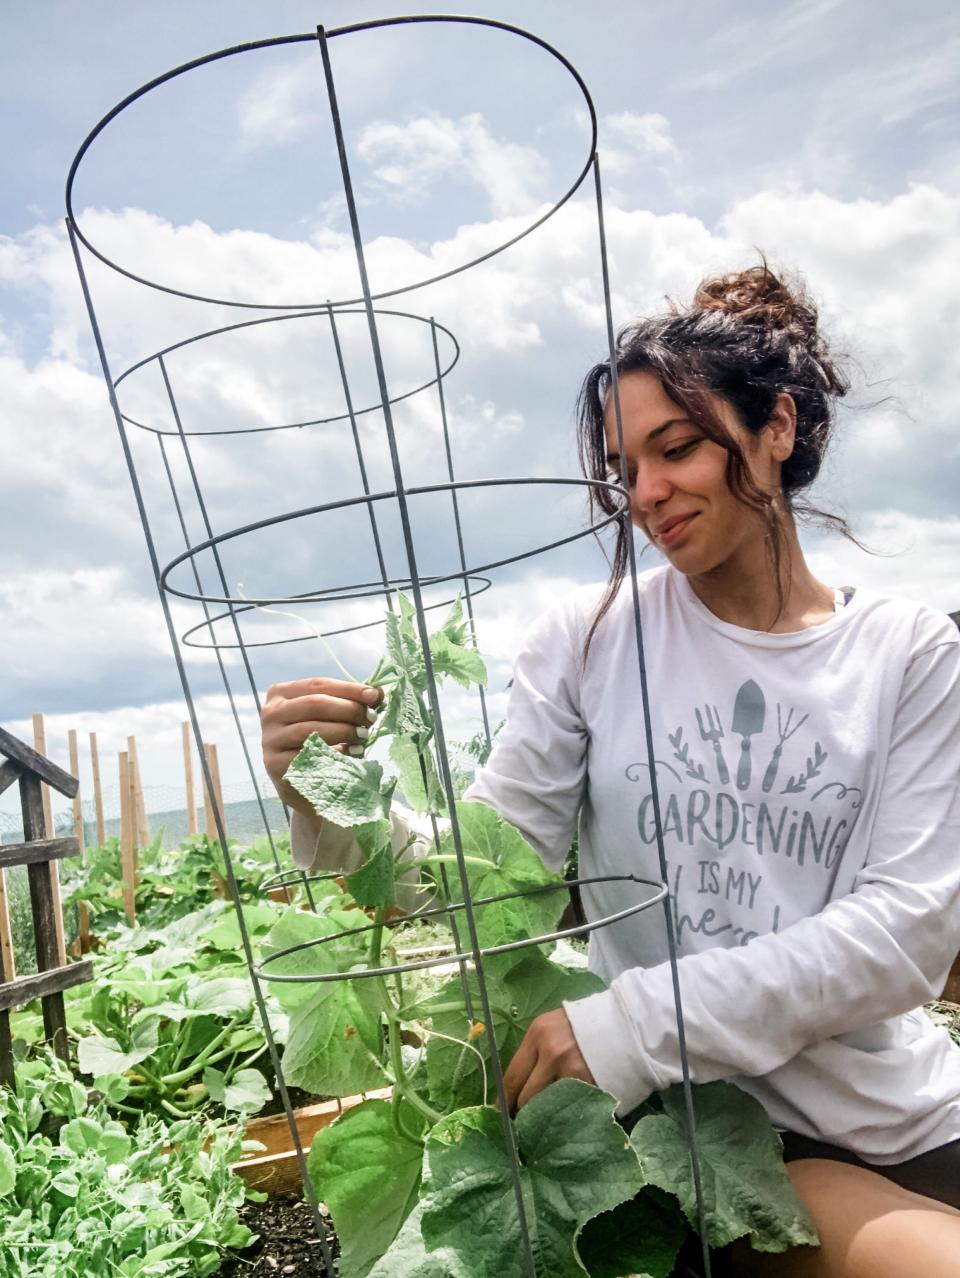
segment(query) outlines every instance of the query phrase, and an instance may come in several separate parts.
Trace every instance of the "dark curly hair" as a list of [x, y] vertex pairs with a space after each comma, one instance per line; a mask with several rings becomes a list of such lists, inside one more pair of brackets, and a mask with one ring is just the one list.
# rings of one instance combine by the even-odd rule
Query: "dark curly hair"
[[[636, 371], [653, 372], [667, 393], [703, 431], [707, 437], [727, 450], [726, 480], [735, 497], [764, 518], [778, 589], [778, 617], [785, 603], [781, 575], [786, 539], [781, 505], [792, 515], [819, 521], [856, 541], [844, 519], [811, 506], [797, 497], [817, 478], [833, 427], [835, 401], [848, 392], [850, 382], [831, 355], [819, 330], [817, 309], [799, 280], [786, 281], [762, 264], [701, 282], [690, 307], [672, 306], [666, 313], [634, 323], [620, 331], [615, 345], [617, 376]], [[741, 446], [717, 413], [713, 397], [719, 396], [731, 406], [745, 429], [757, 436], [769, 420], [781, 392], [790, 393], [796, 406], [796, 437], [792, 455], [782, 464], [780, 504], [752, 481]], [[609, 361], [600, 361], [586, 375], [577, 400], [578, 442], [582, 468], [588, 479], [608, 479], [607, 448], [604, 431], [604, 405], [612, 382]], [[628, 567], [628, 524], [620, 522], [608, 586], [591, 626], [583, 655], [622, 585]], [[592, 513], [613, 514], [619, 508], [615, 496], [607, 489], [591, 488]]]

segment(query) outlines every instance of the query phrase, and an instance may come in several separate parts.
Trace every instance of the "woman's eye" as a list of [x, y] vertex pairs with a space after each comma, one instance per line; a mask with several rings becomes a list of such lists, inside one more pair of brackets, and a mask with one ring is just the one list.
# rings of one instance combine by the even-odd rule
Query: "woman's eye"
[[665, 450], [664, 457], [669, 460], [675, 460], [684, 457], [690, 452], [699, 444], [700, 440], [689, 440], [682, 444], [673, 446]]

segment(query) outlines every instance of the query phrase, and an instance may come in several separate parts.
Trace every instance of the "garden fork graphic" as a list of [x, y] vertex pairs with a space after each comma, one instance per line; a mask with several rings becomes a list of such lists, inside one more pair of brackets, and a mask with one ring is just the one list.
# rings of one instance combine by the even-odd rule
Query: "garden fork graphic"
[[[701, 738], [713, 744], [719, 780], [722, 785], [727, 785], [731, 777], [719, 743], [724, 734], [717, 707], [708, 705], [704, 706], [703, 715], [698, 707], [695, 711]], [[706, 718], [706, 728], [704, 722]]]

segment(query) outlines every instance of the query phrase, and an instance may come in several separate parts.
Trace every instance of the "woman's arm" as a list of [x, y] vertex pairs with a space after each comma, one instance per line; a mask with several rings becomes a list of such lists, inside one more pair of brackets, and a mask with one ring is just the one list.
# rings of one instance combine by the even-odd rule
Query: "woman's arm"
[[[693, 1080], [701, 1083], [736, 1074], [759, 1076], [776, 1069], [811, 1043], [874, 1024], [938, 996], [960, 937], [960, 646], [953, 638], [917, 655], [908, 668], [899, 700], [869, 856], [850, 893], [781, 932], [757, 937], [743, 948], [710, 950], [680, 959], [679, 970], [688, 1056]], [[671, 973], [667, 963], [648, 969], [629, 969], [607, 991], [566, 1005], [566, 1011], [585, 1062], [600, 1085], [619, 1097], [623, 1113], [681, 1077]]]

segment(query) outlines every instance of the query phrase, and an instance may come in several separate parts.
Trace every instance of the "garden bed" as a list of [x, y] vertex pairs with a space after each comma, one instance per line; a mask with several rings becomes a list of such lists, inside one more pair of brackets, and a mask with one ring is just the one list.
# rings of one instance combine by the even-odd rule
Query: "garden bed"
[[[268, 1198], [264, 1203], [246, 1203], [240, 1212], [241, 1220], [257, 1237], [256, 1241], [243, 1251], [226, 1256], [215, 1278], [275, 1278], [292, 1274], [296, 1278], [328, 1278], [312, 1212], [304, 1198], [289, 1195]], [[323, 1215], [336, 1257], [338, 1250], [328, 1216]]]

